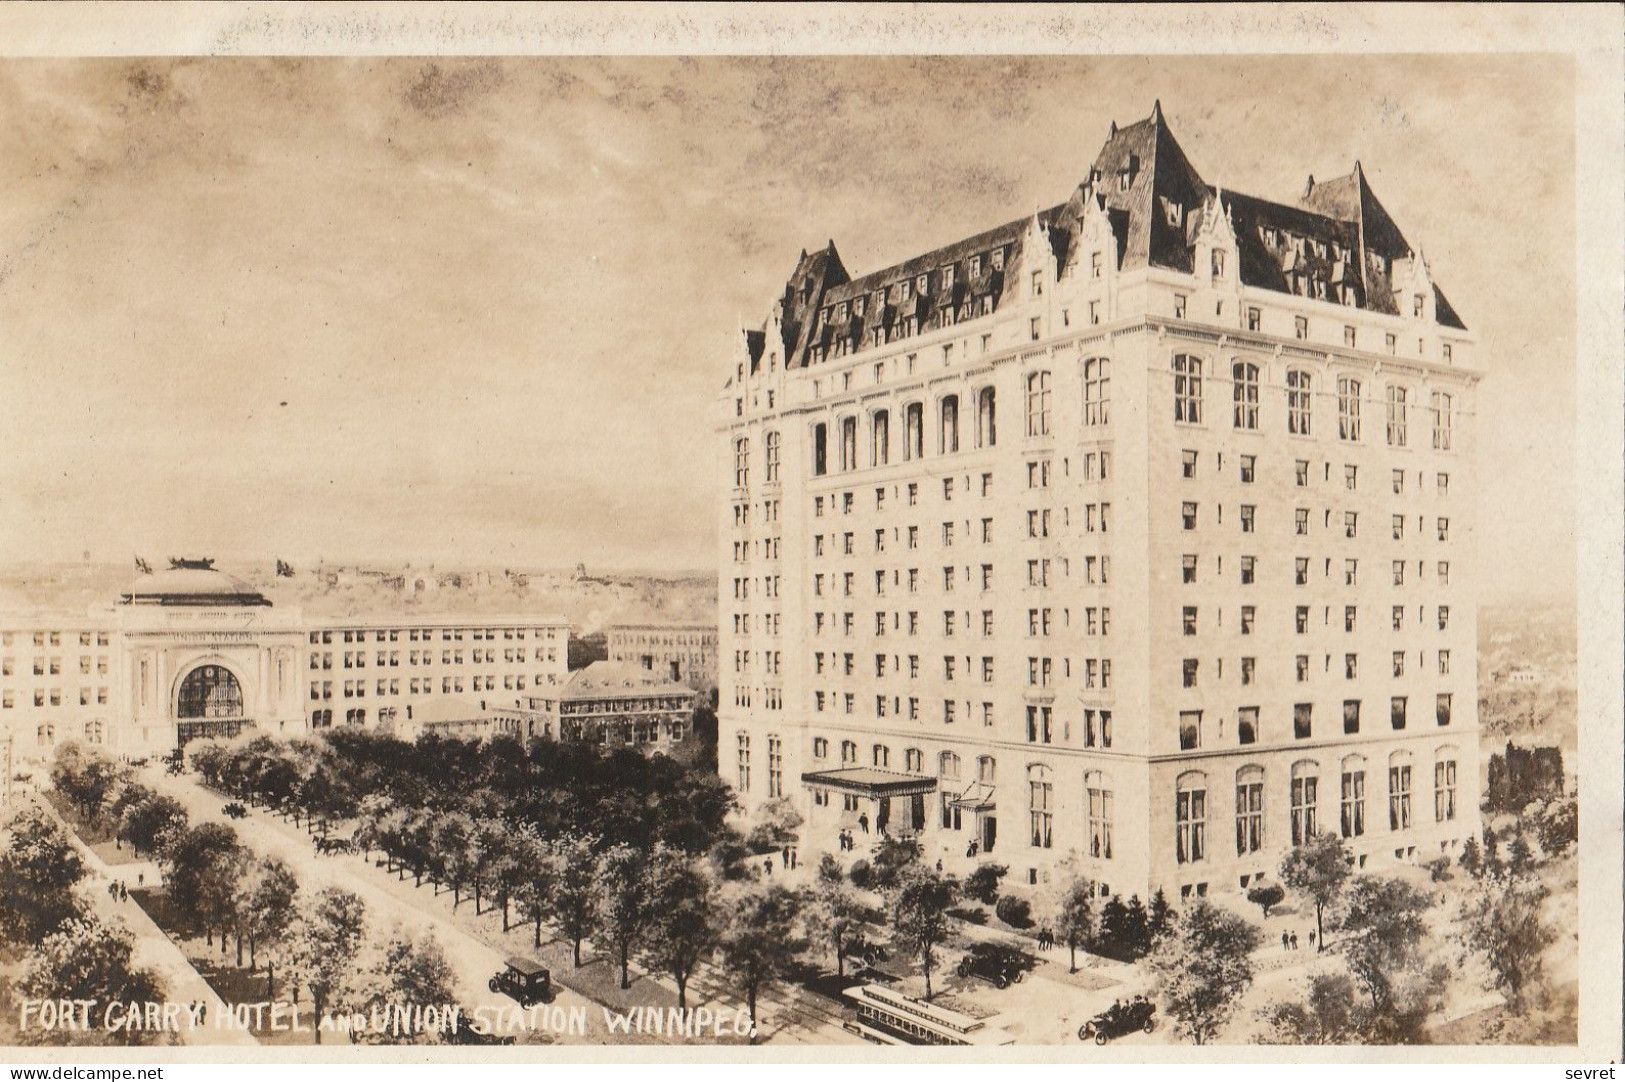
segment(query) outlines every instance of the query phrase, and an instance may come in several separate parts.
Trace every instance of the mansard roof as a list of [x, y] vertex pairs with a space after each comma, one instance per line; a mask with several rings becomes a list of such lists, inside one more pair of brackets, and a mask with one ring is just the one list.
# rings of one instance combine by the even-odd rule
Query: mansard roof
[[[1018, 286], [1010, 268], [1022, 265], [1035, 218], [1047, 232], [1049, 256], [1062, 266], [1073, 258], [1087, 199], [1103, 205], [1118, 241], [1118, 263], [1124, 271], [1153, 266], [1190, 274], [1194, 267], [1195, 240], [1208, 207], [1220, 204], [1234, 221], [1243, 284], [1288, 293], [1318, 281], [1350, 290], [1355, 306], [1393, 314], [1399, 311], [1392, 289], [1395, 265], [1416, 257], [1410, 244], [1372, 191], [1358, 162], [1350, 174], [1320, 183], [1311, 177], [1297, 206], [1223, 190], [1204, 181], [1167, 127], [1158, 102], [1148, 117], [1119, 129], [1114, 122], [1089, 172], [1068, 201], [854, 279], [848, 274], [832, 242], [813, 254], [803, 253], [787, 285], [779, 314], [788, 367], [810, 364], [811, 349], [844, 334], [859, 339], [911, 316], [922, 330], [936, 312], [990, 296], [994, 309]], [[1435, 285], [1436, 311], [1441, 325], [1465, 329], [1453, 307]], [[943, 290], [937, 271], [954, 266], [952, 289]], [[925, 295], [903, 286], [929, 275]], [[818, 322], [819, 313], [836, 313], [846, 304], [845, 316]], [[757, 339], [747, 339], [753, 360], [761, 355]], [[982, 255], [977, 275], [970, 274], [970, 260]], [[993, 252], [1000, 252], [1000, 267], [993, 267]]]

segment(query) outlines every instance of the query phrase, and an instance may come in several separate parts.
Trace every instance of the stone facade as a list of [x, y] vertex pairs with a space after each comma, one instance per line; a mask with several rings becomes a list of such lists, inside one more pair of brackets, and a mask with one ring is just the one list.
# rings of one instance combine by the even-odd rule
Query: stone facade
[[763, 328], [746, 332], [716, 419], [726, 470], [720, 507], [719, 766], [748, 809], [784, 795], [808, 818], [803, 844], [833, 851], [836, 833], [860, 820], [918, 832], [930, 852], [1003, 861], [1017, 882], [1041, 883], [1068, 856], [1110, 892], [1207, 894], [1272, 876], [1297, 829], [1346, 830], [1358, 860], [1418, 862], [1451, 851], [1478, 826], [1473, 339], [1362, 173], [1307, 185], [1297, 205], [1272, 203], [1208, 186], [1184, 157], [1157, 108], [1148, 120], [1116, 128], [1069, 202], [872, 275], [851, 279], [832, 246], [802, 258]]

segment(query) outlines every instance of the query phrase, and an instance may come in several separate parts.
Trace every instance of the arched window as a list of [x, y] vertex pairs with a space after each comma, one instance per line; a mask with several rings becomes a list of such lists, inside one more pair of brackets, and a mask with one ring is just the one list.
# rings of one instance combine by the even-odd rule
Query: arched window
[[1435, 751], [1434, 773], [1436, 822], [1454, 821], [1456, 817], [1457, 767], [1456, 748], [1446, 746]]
[[235, 718], [243, 716], [243, 694], [235, 676], [223, 666], [203, 665], [192, 670], [182, 682], [178, 695], [176, 717], [180, 719], [215, 718]]
[[1338, 412], [1338, 438], [1347, 441], [1359, 441], [1361, 437], [1361, 405], [1362, 387], [1360, 381], [1343, 375], [1336, 380]]
[[1312, 406], [1312, 377], [1310, 371], [1299, 369], [1290, 369], [1286, 376], [1288, 420], [1288, 430], [1290, 434], [1307, 436], [1311, 434]]
[[1177, 423], [1201, 424], [1202, 383], [1202, 359], [1181, 353], [1173, 358], [1174, 384], [1174, 418]]
[[1113, 842], [1114, 796], [1109, 779], [1101, 771], [1088, 771], [1084, 776], [1087, 806], [1086, 810], [1089, 857], [1109, 860], [1113, 854]]
[[992, 785], [996, 783], [996, 760], [989, 756], [982, 756], [977, 759], [977, 780], [983, 785]]
[[1258, 852], [1262, 844], [1263, 818], [1263, 788], [1264, 774], [1261, 767], [1251, 765], [1240, 768], [1236, 775], [1236, 844], [1238, 856]]
[[950, 751], [944, 751], [939, 754], [938, 773], [940, 778], [947, 780], [958, 780], [960, 776], [961, 765], [959, 756], [955, 753]]
[[1453, 441], [1453, 395], [1442, 392], [1431, 392], [1431, 407], [1433, 418], [1433, 446], [1435, 450], [1446, 451], [1451, 450]]
[[995, 389], [990, 386], [979, 389], [977, 396], [977, 423], [976, 438], [978, 447], [991, 447], [996, 445], [996, 416]]
[[903, 450], [903, 457], [905, 461], [915, 460], [923, 457], [923, 403], [908, 403], [904, 408], [905, 426], [905, 440]]
[[1386, 439], [1389, 446], [1404, 447], [1408, 445], [1408, 389], [1402, 386], [1388, 385], [1386, 393]]
[[1395, 831], [1408, 829], [1412, 821], [1412, 755], [1406, 751], [1397, 751], [1390, 755], [1388, 777], [1390, 830]]
[[1291, 826], [1292, 844], [1296, 846], [1304, 844], [1318, 834], [1318, 763], [1308, 760], [1293, 763], [1291, 770]]
[[923, 773], [923, 751], [918, 748], [907, 748], [905, 752], [905, 769], [911, 773]]
[[1031, 846], [1039, 848], [1052, 849], [1053, 835], [1053, 785], [1050, 768], [1040, 763], [1028, 767]]
[[1084, 424], [1088, 427], [1109, 424], [1110, 377], [1110, 361], [1106, 358], [1091, 358], [1084, 362]]
[[1046, 370], [1029, 373], [1026, 378], [1026, 432], [1029, 437], [1049, 435], [1050, 429], [1050, 372]]
[[841, 761], [843, 765], [854, 764], [857, 760], [857, 746], [854, 741], [846, 740], [841, 743]]
[[736, 734], [737, 750], [737, 788], [740, 793], [748, 792], [750, 787], [750, 738], [748, 734], [742, 731]]
[[1176, 780], [1176, 861], [1181, 864], [1197, 862], [1204, 859], [1206, 847], [1206, 802], [1207, 794], [1205, 774], [1193, 771], [1180, 775]]
[[1358, 755], [1350, 755], [1341, 761], [1340, 816], [1341, 835], [1346, 838], [1363, 836], [1365, 829], [1365, 759]]
[[889, 464], [889, 413], [885, 410], [877, 410], [871, 416], [871, 465], [877, 467]]
[[872, 766], [879, 768], [889, 768], [889, 748], [882, 744], [876, 744], [872, 746]]
[[840, 466], [843, 471], [856, 470], [858, 461], [857, 450], [857, 419], [853, 417], [845, 417], [840, 420]]
[[958, 395], [946, 395], [939, 401], [939, 453], [944, 454], [958, 453], [959, 448]]
[[819, 423], [813, 426], [813, 470], [814, 476], [824, 476], [827, 472], [827, 456], [828, 446], [827, 424]]
[[1239, 429], [1254, 430], [1258, 429], [1259, 372], [1257, 364], [1236, 361], [1232, 366], [1233, 394], [1233, 426]]
[[771, 431], [765, 434], [765, 467], [766, 473], [765, 480], [769, 483], [776, 483], [779, 479], [780, 455], [780, 434], [776, 431]]
[[741, 437], [735, 440], [735, 454], [736, 488], [747, 488], [749, 481], [749, 439]]

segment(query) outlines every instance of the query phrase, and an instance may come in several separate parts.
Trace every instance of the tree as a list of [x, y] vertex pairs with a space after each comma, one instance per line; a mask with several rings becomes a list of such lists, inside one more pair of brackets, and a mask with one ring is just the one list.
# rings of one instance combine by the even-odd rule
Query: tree
[[800, 907], [799, 896], [781, 886], [749, 882], [732, 887], [722, 898], [722, 908], [731, 916], [720, 934], [719, 945], [723, 967], [739, 981], [745, 993], [751, 1024], [750, 1043], [755, 1044], [758, 994], [761, 989], [784, 974], [805, 945], [795, 934]]
[[1285, 897], [1285, 891], [1280, 885], [1272, 883], [1256, 885], [1250, 888], [1246, 896], [1248, 901], [1260, 906], [1263, 918], [1267, 919], [1271, 909], [1282, 902]]
[[1522, 833], [1517, 833], [1508, 847], [1507, 868], [1515, 876], [1521, 876], [1533, 870], [1534, 860], [1532, 849], [1529, 843]]
[[905, 869], [900, 876], [891, 903], [891, 922], [897, 941], [907, 947], [920, 961], [926, 984], [926, 1000], [933, 996], [931, 977], [936, 960], [936, 949], [948, 940], [952, 928], [947, 912], [959, 898], [958, 881], [927, 866], [915, 864]]
[[1544, 983], [1543, 961], [1545, 949], [1556, 940], [1555, 930], [1543, 920], [1542, 910], [1549, 893], [1537, 877], [1501, 873], [1480, 878], [1460, 906], [1458, 921], [1465, 947], [1485, 957], [1494, 986], [1504, 993], [1514, 1012], [1523, 1010], [1528, 992]]
[[1483, 859], [1478, 840], [1476, 835], [1470, 835], [1464, 843], [1458, 859], [1458, 864], [1471, 875], [1475, 877], [1481, 872], [1483, 865]]
[[1267, 1028], [1260, 1038], [1261, 1043], [1303, 1045], [1366, 1044], [1373, 1027], [1369, 1007], [1360, 1000], [1352, 978], [1346, 972], [1317, 974], [1311, 978], [1308, 994], [1305, 1000], [1270, 1003], [1259, 1015]]
[[1323, 833], [1290, 850], [1283, 859], [1280, 869], [1280, 878], [1287, 888], [1305, 895], [1313, 901], [1316, 915], [1317, 952], [1325, 950], [1324, 912], [1336, 902], [1351, 871], [1351, 858], [1341, 838], [1335, 834]]
[[883, 891], [890, 890], [898, 881], [902, 872], [920, 859], [922, 852], [921, 844], [916, 839], [891, 836], [881, 839], [871, 863], [873, 889]]
[[597, 861], [594, 840], [577, 835], [571, 835], [555, 841], [551, 855], [552, 873], [552, 890], [547, 900], [549, 919], [572, 944], [574, 967], [581, 967], [581, 941], [594, 930], [598, 905]]
[[164, 874], [167, 894], [176, 906], [198, 923], [204, 932], [206, 943], [212, 942], [212, 931], [219, 930], [224, 951], [226, 932], [233, 922], [241, 882], [251, 855], [238, 841], [235, 831], [223, 824], [205, 823], [188, 829], [167, 846], [164, 856]]
[[1169, 902], [1163, 889], [1159, 887], [1152, 896], [1147, 917], [1148, 930], [1153, 944], [1173, 929], [1177, 919], [1177, 913]]
[[1079, 947], [1087, 945], [1094, 933], [1095, 916], [1094, 907], [1096, 887], [1093, 881], [1085, 877], [1079, 876], [1072, 879], [1063, 890], [1054, 920], [1056, 931], [1069, 950], [1069, 972], [1077, 972], [1076, 952]]
[[1102, 953], [1119, 961], [1134, 960], [1129, 940], [1126, 906], [1116, 894], [1108, 897], [1101, 907], [1098, 918], [1096, 937], [1097, 944]]
[[[250, 969], [257, 965], [257, 952], [263, 944], [274, 952], [286, 939], [296, 917], [295, 905], [299, 887], [293, 871], [282, 859], [275, 857], [260, 857], [254, 864], [245, 885], [243, 902], [239, 907], [242, 930], [247, 936], [250, 950]], [[267, 999], [275, 996], [275, 965], [267, 958]]]
[[166, 795], [150, 794], [143, 799], [124, 809], [120, 816], [117, 829], [122, 836], [131, 843], [138, 858], [144, 851], [150, 854], [159, 853], [166, 840], [183, 833], [188, 823], [187, 813], [178, 801]]
[[38, 808], [24, 808], [8, 824], [10, 841], [0, 857], [0, 934], [18, 944], [36, 944], [66, 921], [79, 916], [82, 906], [72, 890], [86, 875], [81, 858], [57, 823]]
[[837, 976], [844, 976], [844, 960], [852, 932], [861, 925], [862, 908], [846, 883], [840, 866], [830, 854], [823, 854], [803, 912], [803, 917], [809, 940], [831, 948], [837, 962]]
[[319, 893], [299, 924], [292, 940], [290, 960], [298, 979], [310, 992], [315, 1021], [315, 1043], [321, 1044], [320, 1023], [329, 1005], [343, 995], [359, 954], [365, 926], [365, 906], [357, 895], [339, 888], [329, 888]]
[[[397, 925], [391, 930], [364, 978], [365, 988], [360, 1005], [371, 1015], [375, 1010], [381, 1014], [393, 1004], [412, 1004], [426, 1006], [448, 1007], [457, 1003], [456, 975], [432, 931], [414, 939]], [[382, 1041], [394, 1036], [389, 1030], [368, 1027], [362, 1037], [375, 1042]], [[419, 1030], [406, 1036], [406, 1040], [435, 1039], [440, 1035], [431, 1031]]]
[[1577, 803], [1572, 797], [1561, 797], [1548, 802], [1541, 810], [1535, 822], [1535, 830], [1542, 852], [1549, 858], [1563, 853], [1578, 840], [1578, 818]]
[[1342, 945], [1350, 972], [1371, 1000], [1372, 1009], [1380, 1015], [1395, 1005], [1394, 988], [1399, 973], [1416, 963], [1426, 930], [1423, 916], [1433, 904], [1432, 896], [1401, 879], [1391, 877], [1363, 876], [1351, 881], [1345, 895], [1338, 927], [1347, 935]]
[[464, 813], [455, 812], [444, 817], [432, 833], [430, 865], [436, 879], [443, 881], [449, 886], [454, 896], [453, 909], [454, 914], [460, 905], [462, 888], [471, 875], [474, 826], [472, 819]]
[[523, 872], [515, 890], [515, 899], [525, 920], [533, 924], [533, 942], [536, 947], [541, 946], [541, 925], [551, 908], [551, 900], [555, 882], [554, 865], [547, 845], [531, 830], [515, 840], [514, 863]]
[[615, 948], [619, 960], [621, 989], [629, 988], [629, 956], [634, 946], [644, 934], [651, 920], [650, 905], [652, 886], [649, 875], [650, 857], [630, 845], [619, 843], [609, 847], [597, 859], [598, 922], [605, 941]]
[[963, 881], [963, 891], [966, 896], [984, 905], [993, 906], [998, 902], [1001, 881], [1008, 872], [1008, 866], [995, 863], [984, 863], [977, 866]]
[[[89, 915], [67, 920], [40, 942], [19, 982], [18, 990], [23, 997], [94, 1001], [102, 1011], [111, 1003], [123, 1004], [161, 1001], [165, 995], [161, 980], [153, 971], [133, 966], [134, 938], [125, 928], [109, 926]], [[151, 1044], [161, 1035], [155, 1031], [113, 1029], [109, 1035], [120, 1044]], [[56, 1029], [39, 1034], [45, 1040], [79, 1043], [81, 1033]]]
[[116, 848], [121, 849], [124, 842], [128, 839], [125, 827], [129, 815], [133, 809], [154, 796], [153, 791], [139, 782], [129, 781], [122, 785], [108, 805], [107, 812], [111, 824]]
[[798, 833], [803, 824], [803, 818], [788, 799], [780, 797], [766, 802], [759, 807], [755, 822], [747, 836], [746, 843], [752, 852], [760, 854], [774, 852], [786, 845], [794, 845], [798, 840]]
[[650, 874], [656, 887], [650, 904], [654, 918], [650, 938], [650, 953], [660, 967], [671, 974], [678, 988], [679, 1007], [686, 1009], [686, 988], [695, 966], [714, 950], [718, 930], [714, 883], [698, 861], [672, 855]]
[[1156, 995], [1179, 1034], [1202, 1046], [1214, 1037], [1233, 1012], [1243, 992], [1252, 982], [1254, 971], [1250, 953], [1259, 946], [1260, 934], [1254, 926], [1200, 898], [1177, 919], [1172, 933], [1162, 938], [1145, 963], [1156, 980]]
[[1134, 958], [1143, 957], [1151, 948], [1151, 940], [1148, 916], [1144, 905], [1136, 894], [1132, 894], [1124, 909], [1123, 920], [1124, 933], [1127, 945]]

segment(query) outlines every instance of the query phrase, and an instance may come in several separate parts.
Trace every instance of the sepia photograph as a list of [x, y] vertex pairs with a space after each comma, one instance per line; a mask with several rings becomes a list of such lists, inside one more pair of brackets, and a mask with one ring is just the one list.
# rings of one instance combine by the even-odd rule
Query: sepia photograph
[[[681, 9], [721, 42], [681, 45], [613, 10], [654, 52], [563, 37], [547, 4], [444, 39], [410, 48], [344, 8], [225, 4], [167, 50], [50, 48], [0, 58], [0, 782], [0, 1046], [20, 1059], [94, 1050], [320, 1063], [397, 1048], [526, 1059], [607, 1047], [874, 1059], [888, 1046], [1098, 1062], [1444, 1048], [1454, 1057], [1619, 1055], [1619, 699], [1582, 694], [1594, 623], [1619, 617], [1618, 541], [1582, 508], [1618, 496], [1616, 454], [1586, 481], [1588, 388], [1619, 398], [1618, 343], [1585, 338], [1583, 308], [1620, 297], [1613, 266], [1586, 281], [1587, 210], [1581, 151], [1619, 133], [1585, 124], [1580, 48], [1401, 48], [1360, 45], [1359, 13], [1330, 8], [1294, 49], [1186, 38], [1182, 54], [1134, 37], [1092, 49], [1080, 21], [1119, 18], [1106, 9], [1009, 10], [1034, 37], [1070, 25], [1074, 36], [1024, 51], [895, 45], [866, 18], [960, 34], [993, 11], [830, 4], [787, 13], [784, 49], [745, 47], [750, 7]], [[1223, 9], [1121, 13], [1121, 19], [1212, 21]], [[37, 33], [40, 7], [8, 5], [0, 23]], [[299, 31], [325, 43], [304, 55], [276, 43]], [[1582, 1042], [1587, 1011], [1613, 1026]]]

